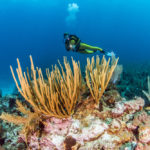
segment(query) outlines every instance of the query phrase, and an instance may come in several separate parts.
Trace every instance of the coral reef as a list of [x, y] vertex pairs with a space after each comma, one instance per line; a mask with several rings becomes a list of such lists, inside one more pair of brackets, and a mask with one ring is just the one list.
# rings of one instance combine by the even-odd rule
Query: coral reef
[[[145, 146], [149, 146], [149, 142], [150, 138], [149, 135], [150, 127], [148, 123], [150, 122], [149, 117], [143, 109], [144, 105], [144, 100], [138, 97], [133, 100], [121, 102], [121, 101], [117, 102], [113, 109], [109, 109], [105, 110], [105, 114], [109, 114], [106, 118], [102, 117], [101, 114], [104, 113], [97, 110], [86, 110], [87, 112], [85, 114], [85, 107], [80, 106], [80, 111], [77, 112], [73, 117], [66, 119], [52, 117], [47, 120], [44, 126], [42, 133], [43, 134], [39, 137], [36, 131], [28, 137], [29, 149], [38, 149], [40, 148], [45, 149], [56, 149], [61, 150], [66, 149], [80, 149], [78, 150], [93, 149], [91, 150], [103, 149], [107, 150], [110, 149], [114, 150], [119, 150], [124, 144], [129, 143], [134, 143], [137, 148], [140, 143]], [[117, 108], [120, 106], [120, 102], [123, 107], [123, 111]], [[124, 145], [124, 147], [128, 147], [128, 145]], [[138, 121], [140, 123], [134, 123]], [[93, 105], [92, 103], [88, 105]]]
[[5, 122], [6, 123], [2, 123], [0, 132], [1, 133], [0, 136], [0, 145], [2, 145], [4, 149], [9, 150], [11, 149], [12, 150], [20, 149], [25, 150], [26, 148], [25, 142], [23, 141], [24, 142], [19, 142], [19, 138], [17, 137], [21, 136], [19, 134], [20, 129], [21, 131], [21, 126], [16, 126], [12, 124], [9, 124]]
[[[7, 149], [5, 150], [10, 149], [15, 150], [19, 148], [23, 150], [27, 148], [24, 147], [26, 147], [24, 142], [20, 143], [21, 142], [18, 142], [19, 133], [21, 129], [21, 126], [17, 126], [6, 122], [4, 122], [0, 120], [0, 145], [3, 145], [3, 148]], [[10, 114], [21, 115], [19, 111], [17, 111], [15, 105], [16, 99], [20, 99], [22, 102], [23, 100], [20, 96], [20, 95], [13, 93], [11, 94], [0, 98], [0, 115], [3, 112], [7, 113], [6, 112]]]
[[123, 67], [123, 71], [120, 79], [117, 83], [117, 88], [122, 97], [126, 98], [127, 99], [132, 99], [135, 95], [137, 96], [144, 97], [147, 103], [146, 97], [142, 91], [143, 90], [147, 91], [147, 76], [150, 75], [150, 65], [146, 63], [147, 64], [138, 63], [140, 64], [124, 64]]
[[[52, 71], [46, 70], [47, 80], [43, 78], [43, 75], [40, 68], [35, 69], [33, 63], [32, 57], [30, 55], [31, 65], [31, 73], [27, 69], [27, 73], [23, 73], [20, 64], [19, 60], [17, 60], [18, 64], [17, 73], [20, 82], [18, 82], [13, 71], [12, 66], [11, 68], [12, 74], [18, 89], [25, 101], [16, 100], [17, 110], [12, 112], [3, 113], [0, 117], [1, 119], [14, 124], [9, 124], [5, 122], [2, 124], [8, 126], [9, 130], [13, 130], [13, 134], [10, 132], [9, 138], [5, 139], [5, 144], [10, 142], [9, 146], [2, 146], [7, 149], [9, 149], [11, 145], [16, 147], [16, 149], [51, 150], [110, 150], [126, 150], [130, 149], [141, 150], [149, 150], [150, 146], [150, 117], [145, 108], [145, 101], [140, 97], [135, 97], [129, 100], [126, 99], [119, 94], [114, 84], [119, 81], [122, 70], [122, 66], [117, 65], [118, 59], [112, 58], [111, 64], [104, 56], [101, 61], [98, 55], [94, 61], [94, 57], [90, 60], [88, 57], [85, 72], [85, 80], [81, 73], [79, 61], [77, 64], [72, 58], [72, 69], [66, 58], [64, 58], [64, 67], [59, 63], [59, 67], [55, 65], [52, 69]], [[4, 130], [3, 126], [0, 130]], [[10, 107], [6, 105], [5, 107]]]

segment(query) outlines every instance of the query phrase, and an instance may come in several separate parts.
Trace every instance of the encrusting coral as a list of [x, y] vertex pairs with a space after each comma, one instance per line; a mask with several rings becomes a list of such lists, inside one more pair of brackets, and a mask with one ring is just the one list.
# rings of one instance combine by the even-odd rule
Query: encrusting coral
[[[25, 138], [26, 143], [30, 143], [28, 147], [33, 147], [31, 140], [33, 139], [37, 141], [37, 137], [41, 137], [41, 143], [45, 141], [42, 137], [42, 131], [45, 130], [44, 132], [49, 132], [54, 135], [57, 128], [61, 129], [56, 133], [59, 135], [67, 134], [69, 131], [65, 130], [61, 132], [63, 125], [67, 129], [72, 123], [77, 121], [71, 119], [77, 110], [77, 105], [78, 101], [83, 101], [83, 97], [84, 93], [84, 87], [85, 85], [89, 88], [91, 100], [98, 105], [101, 98], [103, 94], [107, 87], [118, 61], [118, 58], [109, 65], [110, 59], [107, 61], [104, 56], [101, 61], [98, 55], [96, 58], [96, 63], [94, 63], [94, 57], [92, 58], [91, 63], [89, 58], [87, 59], [86, 74], [86, 83], [84, 83], [81, 75], [80, 64], [76, 62], [72, 59], [73, 72], [70, 65], [66, 58], [64, 58], [64, 68], [58, 61], [60, 68], [57, 66], [52, 67], [52, 71], [50, 73], [49, 69], [46, 70], [47, 80], [44, 79], [42, 72], [40, 68], [34, 68], [32, 57], [30, 55], [31, 67], [31, 76], [28, 69], [27, 72], [28, 73], [22, 72], [21, 66], [19, 61], [17, 58], [18, 68], [16, 69], [20, 85], [18, 82], [13, 71], [12, 67], [10, 67], [13, 77], [19, 92], [22, 96], [30, 105], [25, 105], [17, 100], [17, 109], [25, 116], [17, 116], [4, 113], [0, 116], [0, 118], [9, 122], [19, 125], [24, 125], [21, 133], [23, 139]], [[54, 143], [49, 141], [50, 146], [55, 145], [50, 143]], [[60, 141], [64, 140], [62, 136]], [[72, 140], [71, 137], [67, 139]], [[101, 121], [98, 122], [101, 124]]]

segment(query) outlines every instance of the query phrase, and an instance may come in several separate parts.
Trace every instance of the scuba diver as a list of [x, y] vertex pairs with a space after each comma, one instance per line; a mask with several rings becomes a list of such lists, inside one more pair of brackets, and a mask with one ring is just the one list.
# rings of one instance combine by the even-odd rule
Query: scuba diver
[[64, 33], [65, 46], [67, 51], [71, 51], [76, 52], [87, 54], [92, 54], [96, 52], [97, 51], [99, 51], [105, 55], [110, 56], [112, 56], [112, 52], [107, 52], [105, 51], [101, 48], [89, 45], [81, 42], [81, 40], [75, 35], [71, 35], [67, 33]]

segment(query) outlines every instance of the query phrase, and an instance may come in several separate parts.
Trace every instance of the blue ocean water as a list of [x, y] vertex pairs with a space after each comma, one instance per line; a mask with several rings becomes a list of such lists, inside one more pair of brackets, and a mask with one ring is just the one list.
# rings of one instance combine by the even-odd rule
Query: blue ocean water
[[[35, 66], [41, 67], [43, 71], [48, 67], [56, 63], [58, 58], [61, 62], [63, 60], [63, 56], [67, 56], [69, 59], [71, 55], [77, 60], [79, 59], [81, 63], [86, 61], [86, 58], [90, 55], [68, 52], [65, 49], [63, 39], [63, 33], [68, 32], [72, 34], [75, 34], [80, 37], [82, 41], [88, 44], [101, 47], [109, 51], [113, 50], [120, 59], [119, 62], [124, 64], [127, 63], [135, 63], [139, 64], [144, 62], [149, 63], [150, 55], [150, 1], [148, 0], [81, 0], [67, 0], [69, 1], [61, 0], [0, 0], [0, 89], [3, 89], [3, 93], [11, 92], [14, 82], [11, 75], [9, 66], [12, 65], [14, 69], [17, 67], [16, 58], [19, 58], [23, 69], [30, 65], [29, 57], [30, 53], [33, 57]], [[78, 7], [74, 10], [68, 10], [69, 4], [74, 4]], [[97, 53], [93, 55], [100, 54], [101, 53]]]

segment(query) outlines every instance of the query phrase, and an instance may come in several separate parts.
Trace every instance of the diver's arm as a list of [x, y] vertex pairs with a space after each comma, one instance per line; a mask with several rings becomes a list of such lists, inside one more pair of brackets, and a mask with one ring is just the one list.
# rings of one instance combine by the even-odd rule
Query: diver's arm
[[84, 43], [80, 43], [80, 49], [87, 49], [95, 51], [99, 50], [100, 52], [104, 53], [103, 49], [101, 48], [92, 46]]

